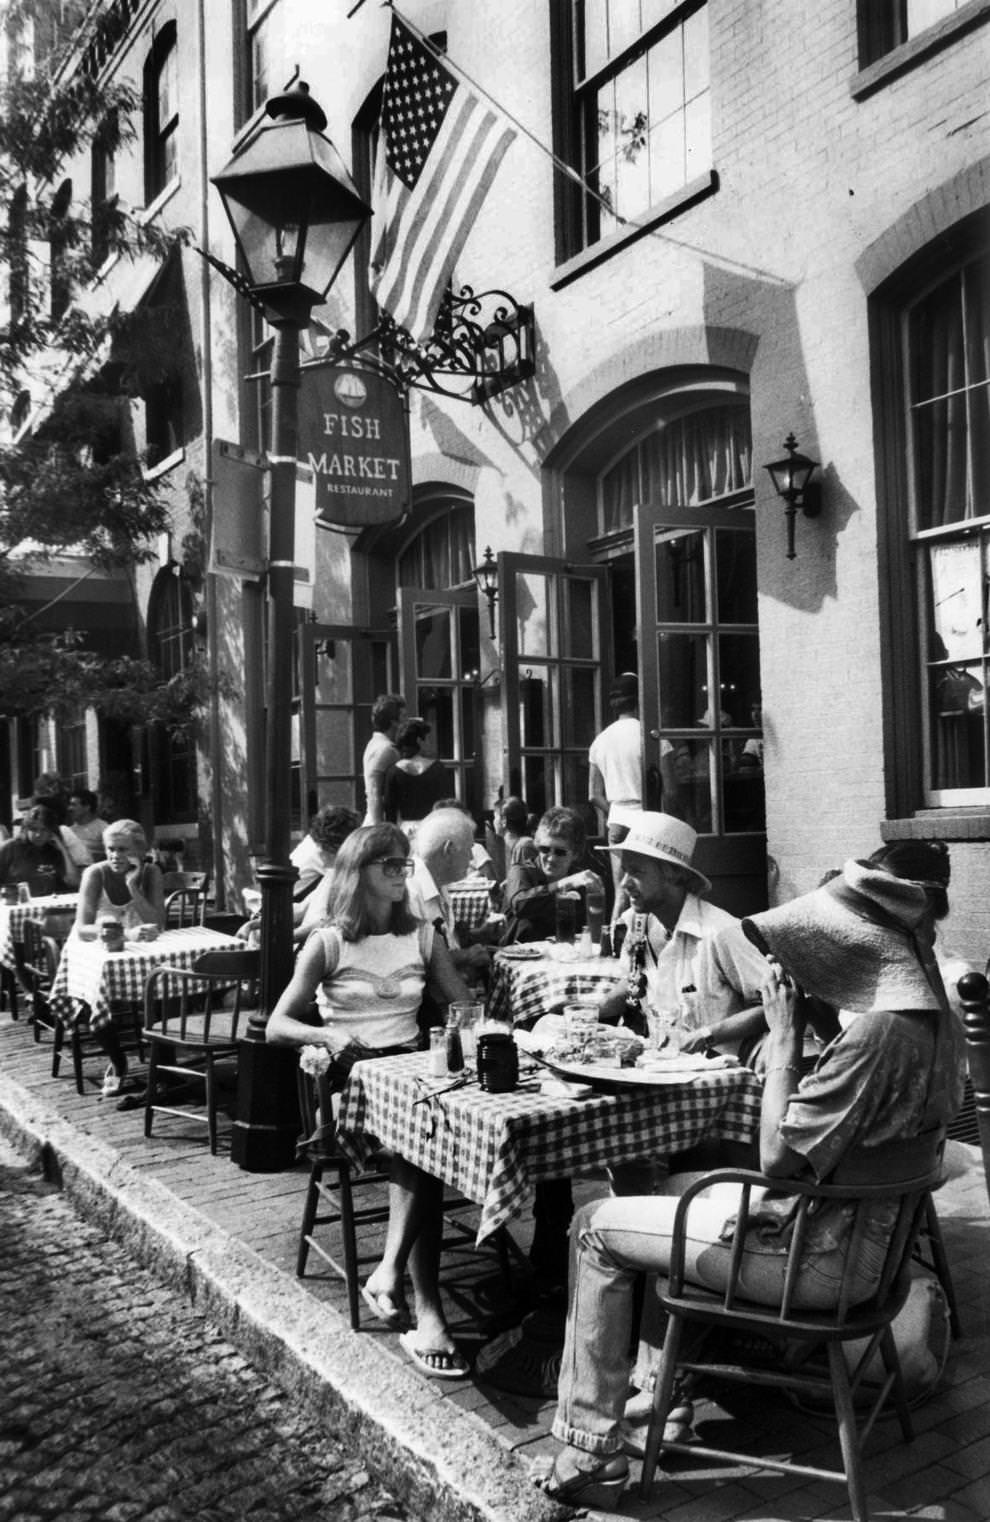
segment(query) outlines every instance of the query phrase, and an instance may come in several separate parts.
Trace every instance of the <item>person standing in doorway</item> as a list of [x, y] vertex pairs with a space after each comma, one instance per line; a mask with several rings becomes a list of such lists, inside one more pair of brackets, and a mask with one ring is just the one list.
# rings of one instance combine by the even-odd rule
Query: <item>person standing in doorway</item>
[[[623, 671], [616, 678], [609, 693], [609, 705], [615, 717], [594, 739], [589, 750], [589, 798], [611, 847], [620, 844], [631, 823], [626, 816], [642, 810], [642, 730], [639, 712], [639, 684], [637, 674]], [[612, 865], [616, 918], [628, 902], [620, 891], [621, 871], [618, 855], [612, 854]]]
[[404, 698], [396, 694], [385, 694], [376, 698], [371, 712], [372, 736], [365, 748], [362, 764], [366, 803], [366, 810], [363, 824], [367, 826], [385, 822], [384, 801], [384, 782], [386, 774], [400, 758], [395, 742], [399, 727], [405, 715], [406, 705]]

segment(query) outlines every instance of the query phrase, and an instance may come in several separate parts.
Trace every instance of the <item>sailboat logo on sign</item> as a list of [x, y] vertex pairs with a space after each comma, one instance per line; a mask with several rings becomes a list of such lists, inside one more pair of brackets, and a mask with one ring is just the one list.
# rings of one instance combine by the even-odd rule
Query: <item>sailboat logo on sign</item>
[[300, 377], [298, 458], [313, 474], [316, 493], [316, 522], [329, 528], [394, 523], [407, 511], [410, 489], [408, 417], [402, 395], [386, 377], [374, 371], [332, 366], [304, 366]]
[[348, 371], [338, 376], [334, 384], [334, 394], [343, 406], [353, 409], [361, 408], [367, 400], [368, 392], [363, 380], [356, 372]]

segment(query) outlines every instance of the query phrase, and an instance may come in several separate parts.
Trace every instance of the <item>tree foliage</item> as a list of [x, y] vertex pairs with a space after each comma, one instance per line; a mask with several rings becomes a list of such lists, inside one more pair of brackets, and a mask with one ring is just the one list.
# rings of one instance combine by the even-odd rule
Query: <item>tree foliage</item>
[[[180, 699], [188, 708], [202, 699], [202, 672], [178, 694], [148, 662], [103, 658], [85, 649], [78, 636], [47, 635], [23, 602], [27, 577], [52, 558], [70, 552], [101, 568], [128, 567], [152, 556], [154, 539], [171, 525], [166, 500], [134, 448], [129, 404], [174, 363], [175, 333], [166, 307], [139, 314], [121, 312], [93, 297], [97, 274], [112, 260], [170, 260], [187, 237], [143, 220], [112, 196], [101, 203], [61, 192], [66, 167], [85, 162], [92, 149], [111, 154], [135, 144], [139, 97], [127, 82], [104, 83], [86, 61], [111, 49], [130, 12], [120, 4], [72, 6], [61, 0], [15, 0], [0, 20], [6, 26], [11, 74], [0, 82], [0, 281], [6, 274], [6, 302], [0, 301], [0, 712], [70, 711], [89, 704], [137, 723], [161, 718], [173, 728]], [[31, 395], [31, 432], [26, 432], [16, 399]], [[49, 396], [36, 408], [38, 376], [50, 377]]]

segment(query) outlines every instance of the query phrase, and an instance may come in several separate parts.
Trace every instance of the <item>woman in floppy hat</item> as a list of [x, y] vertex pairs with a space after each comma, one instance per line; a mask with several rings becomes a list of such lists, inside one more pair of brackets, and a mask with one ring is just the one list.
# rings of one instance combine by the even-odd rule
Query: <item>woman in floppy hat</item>
[[[903, 880], [882, 861], [850, 861], [827, 886], [743, 922], [748, 934], [768, 960], [761, 997], [769, 1031], [759, 1141], [761, 1170], [781, 1181], [781, 1190], [753, 1202], [741, 1281], [750, 1300], [779, 1304], [791, 1211], [785, 1183], [789, 1177], [827, 1178], [840, 1162], [871, 1163], [877, 1182], [905, 1142], [931, 1133], [933, 1146], [960, 1104], [964, 1069], [962, 1034], [948, 1007], [933, 955], [935, 919], [945, 912], [948, 860], [943, 847], [930, 877]], [[577, 1505], [615, 1504], [628, 1475], [620, 1428], [628, 1385], [634, 1287], [637, 1273], [667, 1271], [676, 1199], [668, 1196], [606, 1198], [577, 1212], [572, 1228], [571, 1296], [553, 1434], [566, 1445], [540, 1484], [552, 1497]], [[849, 1246], [848, 1223], [840, 1206], [817, 1213], [795, 1302], [809, 1309], [833, 1306]], [[722, 1289], [726, 1281], [735, 1189], [692, 1205], [686, 1275], [705, 1288]], [[811, 1074], [800, 1076], [808, 997], [857, 1015], [825, 1049]], [[880, 1200], [857, 1256], [856, 1276], [860, 1299], [872, 1293], [889, 1230], [889, 1207]]]

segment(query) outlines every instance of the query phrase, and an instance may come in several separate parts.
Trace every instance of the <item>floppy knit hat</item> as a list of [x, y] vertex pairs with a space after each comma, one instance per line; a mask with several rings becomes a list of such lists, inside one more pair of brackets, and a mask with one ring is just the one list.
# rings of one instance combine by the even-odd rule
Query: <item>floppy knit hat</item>
[[900, 879], [867, 863], [849, 860], [840, 875], [824, 886], [781, 906], [749, 917], [742, 922], [745, 933], [753, 927], [785, 969], [806, 992], [838, 1008], [860, 1013], [941, 1008], [940, 1001], [922, 967], [912, 934], [930, 906], [922, 883]]
[[641, 811], [629, 814], [622, 822], [630, 824], [629, 832], [621, 842], [607, 848], [610, 853], [629, 853], [665, 861], [682, 868], [692, 875], [698, 887], [698, 892], [711, 889], [711, 882], [691, 864], [698, 833], [682, 820], [660, 812]]

